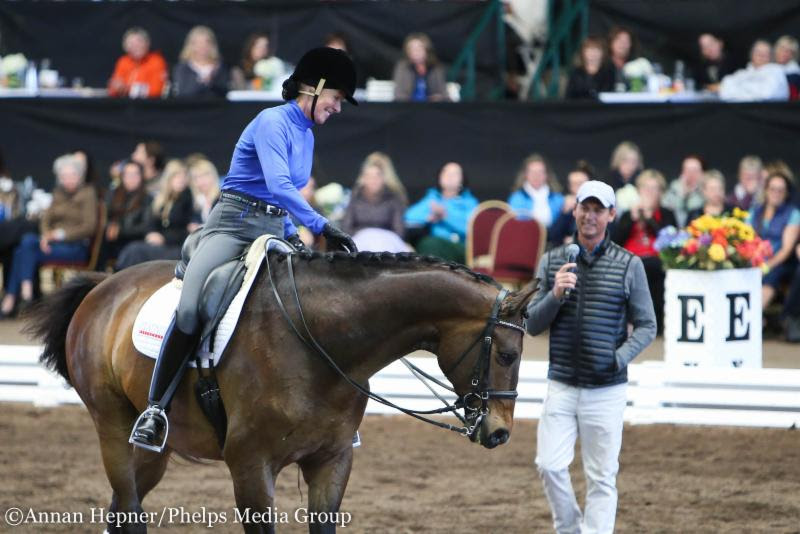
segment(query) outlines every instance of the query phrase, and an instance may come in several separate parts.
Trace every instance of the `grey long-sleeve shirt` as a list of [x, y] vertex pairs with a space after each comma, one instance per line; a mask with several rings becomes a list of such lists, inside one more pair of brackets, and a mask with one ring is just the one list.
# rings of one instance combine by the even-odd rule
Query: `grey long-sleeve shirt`
[[[626, 341], [617, 349], [615, 354], [618, 369], [623, 369], [654, 340], [656, 333], [656, 318], [643, 264], [639, 257], [633, 257], [624, 279], [625, 292], [627, 299], [626, 308], [627, 322], [633, 324], [633, 331]], [[538, 265], [536, 276], [539, 280], [539, 289], [528, 307], [527, 331], [532, 335], [536, 335], [548, 329], [558, 313], [564, 299], [555, 298], [547, 276], [547, 263], [545, 255]]]

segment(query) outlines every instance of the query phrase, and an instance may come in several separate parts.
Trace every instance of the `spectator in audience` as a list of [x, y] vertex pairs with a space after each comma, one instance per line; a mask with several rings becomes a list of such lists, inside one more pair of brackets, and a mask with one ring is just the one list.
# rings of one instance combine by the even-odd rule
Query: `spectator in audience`
[[150, 50], [150, 37], [146, 30], [140, 27], [134, 27], [126, 30], [121, 43], [126, 54], [117, 60], [115, 68], [108, 85], [109, 96], [117, 97], [148, 98], [158, 98], [162, 96], [167, 79], [167, 65], [163, 57], [159, 52]]
[[790, 200], [794, 205], [800, 208], [800, 189], [794, 185], [796, 183], [794, 174], [789, 166], [785, 161], [779, 159], [768, 162], [764, 165], [764, 169], [761, 175], [765, 178], [771, 174], [776, 173], [782, 174], [788, 177], [793, 186], [794, 194]]
[[33, 299], [34, 281], [39, 263], [48, 260], [71, 260], [78, 261], [86, 259], [89, 253], [89, 240], [95, 234], [97, 223], [97, 196], [93, 187], [83, 183], [85, 168], [80, 160], [71, 154], [66, 154], [56, 159], [54, 163], [57, 184], [50, 207], [44, 212], [40, 220], [39, 233], [26, 233], [14, 251], [9, 276], [8, 289], [0, 305], [0, 315], [7, 317], [13, 313], [19, 299], [27, 304]]
[[795, 246], [795, 261], [797, 267], [793, 276], [789, 290], [784, 301], [783, 318], [785, 321], [786, 340], [793, 343], [800, 343], [800, 242]]
[[786, 75], [800, 73], [800, 65], [797, 63], [799, 47], [797, 39], [787, 35], [783, 35], [775, 42], [774, 49], [774, 61], [783, 68]]
[[405, 214], [405, 222], [408, 229], [415, 228], [417, 235], [423, 235], [416, 243], [416, 252], [437, 256], [446, 260], [463, 263], [465, 256], [465, 238], [469, 216], [478, 204], [477, 200], [467, 188], [467, 182], [462, 166], [455, 162], [447, 162], [438, 172], [438, 188], [431, 188], [421, 200], [410, 207]]
[[190, 164], [187, 159], [190, 188], [192, 192], [194, 200], [195, 217], [193, 221], [189, 226], [190, 233], [196, 230], [206, 222], [212, 208], [217, 201], [220, 195], [220, 178], [217, 169], [213, 163], [204, 158], [194, 160]]
[[763, 178], [762, 174], [763, 170], [762, 161], [758, 156], [748, 155], [743, 158], [740, 162], [738, 172], [738, 182], [731, 193], [727, 198], [727, 203], [744, 210], [749, 210], [754, 200], [760, 192]]
[[558, 246], [563, 244], [572, 242], [576, 229], [576, 223], [573, 213], [576, 203], [576, 195], [581, 185], [587, 181], [594, 179], [594, 171], [590, 165], [584, 160], [580, 160], [569, 174], [567, 178], [569, 193], [564, 196], [564, 202], [560, 212], [548, 232], [548, 242], [554, 246]]
[[121, 252], [114, 268], [118, 271], [142, 262], [159, 259], [180, 259], [182, 245], [189, 232], [189, 226], [194, 216], [193, 198], [188, 183], [187, 169], [180, 160], [172, 160], [166, 166], [163, 175], [161, 189], [152, 204], [152, 221], [150, 229], [143, 241], [136, 241], [128, 244]]
[[732, 213], [734, 206], [725, 201], [725, 177], [721, 172], [715, 169], [711, 169], [704, 173], [701, 188], [704, 199], [704, 205], [700, 208], [695, 209], [690, 211], [687, 217], [687, 224], [693, 220], [703, 215], [719, 216]]
[[612, 240], [641, 258], [643, 263], [654, 307], [656, 311], [657, 329], [659, 334], [663, 332], [664, 288], [665, 275], [659, 255], [654, 246], [659, 231], [666, 226], [676, 225], [676, 218], [672, 211], [661, 206], [661, 199], [666, 187], [665, 177], [659, 172], [652, 169], [646, 169], [640, 173], [636, 180], [639, 201], [620, 217], [613, 231]]
[[435, 55], [432, 43], [429, 37], [423, 33], [412, 33], [407, 36], [403, 44], [404, 58], [396, 63], [393, 78], [395, 85], [395, 101], [449, 101], [444, 69], [439, 63]]
[[610, 63], [614, 70], [614, 89], [617, 91], [623, 91], [627, 89], [627, 81], [623, 73], [623, 69], [626, 64], [634, 58], [634, 39], [631, 31], [619, 26], [611, 28], [608, 38], [610, 57]]
[[637, 145], [630, 141], [622, 141], [614, 150], [610, 163], [611, 171], [606, 181], [616, 191], [616, 209], [618, 217], [638, 201], [638, 194], [635, 184], [635, 180], [643, 167], [643, 157], [641, 151]]
[[129, 160], [122, 164], [120, 183], [107, 194], [106, 204], [107, 208], [107, 222], [96, 269], [103, 272], [109, 267], [109, 263], [117, 258], [123, 248], [132, 241], [143, 240], [151, 225], [151, 199], [145, 187], [144, 170], [139, 163]]
[[551, 167], [542, 155], [534, 153], [524, 160], [517, 176], [512, 193], [507, 201], [520, 219], [535, 219], [545, 226], [549, 232], [553, 223], [561, 212], [564, 202], [564, 197], [561, 193], [561, 185], [557, 180]]
[[99, 179], [95, 165], [94, 159], [90, 153], [90, 152], [82, 148], [78, 148], [71, 152], [76, 157], [79, 159], [86, 169], [84, 183], [93, 186], [99, 195], [102, 193], [100, 186]]
[[228, 73], [222, 62], [219, 51], [215, 34], [208, 26], [195, 26], [189, 31], [180, 55], [180, 61], [173, 70], [172, 91], [174, 96], [183, 97], [225, 97], [228, 89]]
[[772, 47], [768, 41], [758, 39], [752, 46], [750, 56], [750, 62], [746, 68], [724, 77], [720, 86], [720, 96], [723, 100], [736, 101], [779, 100], [789, 100], [789, 86], [783, 67], [775, 63], [771, 63]]
[[779, 172], [773, 172], [767, 177], [764, 189], [763, 200], [750, 211], [748, 221], [754, 228], [758, 235], [771, 243], [774, 255], [765, 261], [770, 271], [762, 277], [762, 307], [765, 308], [770, 304], [781, 284], [789, 280], [796, 268], [796, 262], [794, 251], [800, 235], [800, 210], [790, 202], [793, 189], [793, 184], [789, 177]]
[[689, 155], [683, 159], [680, 176], [671, 182], [669, 187], [663, 198], [662, 205], [673, 211], [680, 227], [687, 225], [688, 212], [703, 207], [705, 200], [700, 189], [701, 183], [706, 166], [704, 161], [699, 155]]
[[156, 141], [151, 140], [138, 142], [134, 150], [129, 158], [143, 166], [144, 171], [144, 175], [147, 191], [152, 195], [156, 195], [161, 189], [160, 177], [164, 166], [165, 157], [162, 145]]
[[581, 45], [579, 53], [576, 57], [575, 65], [570, 73], [565, 94], [567, 99], [597, 99], [600, 92], [614, 91], [615, 72], [612, 66], [605, 61], [605, 44], [600, 38], [592, 37], [587, 37]]
[[383, 153], [375, 152], [368, 156], [362, 165], [341, 225], [343, 230], [352, 236], [359, 250], [370, 251], [409, 252], [409, 246], [403, 241], [404, 229], [403, 219], [407, 204], [405, 191], [395, 172], [391, 159]]
[[231, 88], [238, 90], [259, 89], [254, 86], [254, 81], [257, 77], [254, 71], [255, 64], [260, 60], [268, 58], [270, 54], [270, 41], [269, 37], [266, 33], [258, 32], [249, 35], [245, 42], [242, 53], [242, 57], [238, 66], [234, 66], [231, 70]]
[[719, 91], [719, 85], [723, 77], [736, 71], [736, 66], [725, 50], [724, 45], [724, 41], [715, 35], [710, 33], [705, 33], [699, 36], [698, 41], [700, 52], [700, 61], [695, 73], [696, 84], [700, 88], [715, 92]]

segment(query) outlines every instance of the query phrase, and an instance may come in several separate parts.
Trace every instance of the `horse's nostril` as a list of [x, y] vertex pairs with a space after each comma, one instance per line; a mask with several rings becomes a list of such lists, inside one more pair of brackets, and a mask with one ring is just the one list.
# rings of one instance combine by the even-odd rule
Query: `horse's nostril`
[[495, 430], [489, 437], [490, 446], [493, 447], [503, 444], [507, 442], [509, 438], [509, 434], [508, 430], [504, 429]]

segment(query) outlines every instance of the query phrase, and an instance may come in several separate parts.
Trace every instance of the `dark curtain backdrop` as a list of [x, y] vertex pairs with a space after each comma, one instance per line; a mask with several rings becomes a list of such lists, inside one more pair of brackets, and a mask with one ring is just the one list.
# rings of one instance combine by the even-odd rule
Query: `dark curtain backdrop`
[[644, 56], [662, 63], [665, 73], [672, 75], [676, 58], [694, 64], [699, 56], [697, 39], [701, 33], [710, 32], [723, 38], [732, 56], [744, 67], [748, 60], [750, 47], [756, 39], [763, 38], [773, 42], [784, 33], [800, 39], [800, 0], [591, 0], [590, 5], [590, 34], [606, 35], [614, 25], [625, 26], [632, 30], [640, 45], [640, 51]]
[[[0, 2], [0, 55], [18, 51], [35, 60], [49, 58], [53, 67], [69, 80], [80, 76], [88, 86], [104, 88], [121, 51], [121, 38], [126, 28], [142, 25], [150, 34], [153, 48], [162, 52], [170, 66], [175, 65], [187, 33], [195, 25], [207, 25], [215, 31], [224, 59], [228, 65], [238, 64], [246, 37], [253, 32], [269, 32], [274, 53], [283, 60], [296, 63], [307, 49], [321, 45], [326, 34], [335, 31], [347, 33], [362, 77], [391, 78], [394, 63], [401, 57], [402, 42], [409, 32], [424, 31], [431, 37], [439, 57], [448, 64], [454, 60], [486, 9], [486, 3], [471, 1], [424, 1], [396, 0], [389, 2], [342, 0], [327, 2], [308, 0], [275, 0], [252, 2], [181, 2], [157, 0], [151, 2], [29, 1]], [[496, 27], [490, 24], [478, 42], [476, 63], [479, 71], [491, 75], [496, 64]]]
[[[434, 183], [437, 169], [451, 159], [463, 163], [476, 195], [483, 199], [506, 197], [522, 159], [532, 152], [539, 152], [551, 159], [562, 183], [576, 160], [585, 158], [605, 175], [613, 148], [622, 140], [633, 140], [642, 148], [646, 165], [659, 169], [670, 179], [677, 176], [683, 155], [698, 152], [714, 167], [723, 171], [732, 185], [740, 157], [753, 153], [767, 160], [782, 158], [800, 174], [800, 106], [789, 103], [764, 104], [624, 105], [615, 106], [590, 103], [527, 104], [510, 102], [464, 104], [367, 104], [347, 108], [323, 127], [315, 127], [316, 157], [315, 173], [321, 182], [338, 181], [350, 187], [366, 154], [376, 149], [389, 153], [413, 199]], [[31, 174], [41, 185], [52, 185], [51, 163], [59, 154], [82, 147], [94, 154], [103, 179], [110, 163], [129, 155], [137, 141], [150, 138], [162, 142], [170, 157], [183, 157], [195, 151], [207, 154], [225, 174], [235, 142], [245, 126], [265, 105], [260, 103], [169, 101], [0, 99], [0, 145], [13, 176], [19, 179]]]

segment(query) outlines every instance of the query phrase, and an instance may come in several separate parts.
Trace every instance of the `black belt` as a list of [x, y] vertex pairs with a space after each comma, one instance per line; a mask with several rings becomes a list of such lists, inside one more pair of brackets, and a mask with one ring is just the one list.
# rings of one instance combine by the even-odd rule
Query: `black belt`
[[286, 209], [280, 208], [253, 197], [240, 193], [233, 193], [226, 191], [222, 191], [221, 196], [223, 199], [235, 201], [258, 209], [272, 216], [285, 216], [289, 213]]

